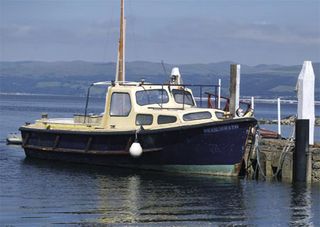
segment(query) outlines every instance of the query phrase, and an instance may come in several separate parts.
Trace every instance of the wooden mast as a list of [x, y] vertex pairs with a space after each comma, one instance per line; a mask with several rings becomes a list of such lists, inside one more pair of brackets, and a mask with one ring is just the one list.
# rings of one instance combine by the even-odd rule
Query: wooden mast
[[124, 15], [124, 0], [121, 0], [121, 6], [120, 25], [120, 36], [118, 49], [117, 68], [116, 72], [116, 76], [115, 80], [121, 82], [125, 81], [125, 29], [126, 23]]

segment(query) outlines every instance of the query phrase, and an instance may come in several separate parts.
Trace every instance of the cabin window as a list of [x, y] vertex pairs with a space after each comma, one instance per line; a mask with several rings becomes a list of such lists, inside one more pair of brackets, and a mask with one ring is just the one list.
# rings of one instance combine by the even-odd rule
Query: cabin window
[[189, 105], [193, 106], [194, 104], [193, 98], [190, 92], [183, 90], [174, 89], [172, 92], [176, 103], [183, 104], [183, 103]]
[[216, 110], [215, 114], [218, 119], [224, 119], [225, 117], [224, 112], [217, 112]]
[[201, 112], [191, 113], [183, 115], [183, 120], [188, 121], [199, 120], [206, 119], [210, 119], [212, 117], [211, 113], [206, 111], [207, 112]]
[[113, 116], [128, 116], [131, 110], [131, 102], [130, 97], [128, 93], [120, 93], [114, 92], [112, 95], [111, 100], [110, 115]]
[[136, 100], [138, 105], [145, 106], [143, 105], [157, 104], [168, 103], [169, 99], [167, 91], [163, 89], [153, 89], [151, 90], [147, 90], [137, 91], [136, 94]]
[[159, 115], [157, 121], [158, 124], [164, 124], [173, 123], [177, 121], [177, 117], [173, 116], [165, 115]]
[[136, 119], [136, 125], [151, 125], [153, 121], [153, 116], [150, 114], [137, 114]]

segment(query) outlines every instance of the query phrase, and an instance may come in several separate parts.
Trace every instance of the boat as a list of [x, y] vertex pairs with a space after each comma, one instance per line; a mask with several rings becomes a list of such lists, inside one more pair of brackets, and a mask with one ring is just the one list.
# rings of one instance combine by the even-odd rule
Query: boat
[[22, 138], [20, 134], [14, 133], [9, 133], [7, 136], [6, 141], [7, 145], [21, 145], [22, 143]]
[[[120, 33], [115, 81], [104, 81], [91, 84], [88, 89], [84, 114], [76, 115], [72, 118], [62, 119], [49, 118], [46, 114], [33, 123], [28, 123], [20, 127], [23, 140], [22, 145], [27, 157], [80, 163], [152, 170], [235, 176], [239, 173], [245, 150], [246, 142], [252, 129], [257, 123], [251, 108], [235, 117], [227, 109], [219, 109], [212, 105], [213, 96], [217, 93], [208, 93], [208, 106], [203, 108], [196, 101], [191, 88], [197, 87], [200, 91], [210, 89], [217, 90], [217, 85], [194, 85], [182, 83], [182, 79], [179, 68], [173, 68], [168, 82], [161, 84], [149, 83], [143, 80], [136, 82], [129, 82], [125, 80], [125, 31], [124, 2], [121, 0]], [[107, 86], [106, 100], [103, 114], [87, 114], [87, 108], [89, 101], [90, 89], [95, 86]]]

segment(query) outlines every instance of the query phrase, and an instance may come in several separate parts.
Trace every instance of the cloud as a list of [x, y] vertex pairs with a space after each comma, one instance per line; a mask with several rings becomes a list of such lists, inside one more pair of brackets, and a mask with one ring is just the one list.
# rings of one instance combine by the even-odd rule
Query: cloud
[[[129, 60], [146, 60], [157, 61], [164, 59], [169, 62], [203, 62], [227, 60], [248, 60], [256, 59], [259, 63], [291, 61], [302, 58], [310, 58], [319, 59], [320, 31], [310, 26], [297, 26], [290, 24], [278, 24], [272, 23], [267, 20], [259, 20], [250, 22], [211, 18], [180, 17], [176, 18], [168, 18], [156, 17], [146, 18], [142, 16], [135, 18], [135, 24], [130, 19], [127, 25], [127, 56]], [[25, 59], [78, 59], [89, 60], [114, 59], [119, 32], [118, 21], [105, 21], [94, 20], [85, 22], [77, 21], [52, 21], [48, 23], [7, 23], [0, 25], [1, 44], [5, 47], [2, 52], [3, 59], [14, 59], [14, 54], [21, 56]]]
[[34, 27], [33, 27], [29, 25], [24, 25], [12, 24], [9, 26], [4, 26], [0, 27], [0, 34], [4, 37], [15, 38], [26, 37], [30, 35], [34, 30]]
[[279, 44], [289, 44], [296, 45], [294, 44], [301, 45], [299, 44], [306, 45], [320, 45], [320, 38], [319, 34], [315, 35], [312, 31], [304, 31], [297, 29], [293, 30], [288, 26], [281, 26], [273, 24], [267, 23], [261, 23], [259, 24], [236, 24], [232, 27], [234, 27], [234, 31], [232, 37], [239, 39], [256, 40], [254, 41], [269, 42]]
[[[49, 24], [45, 26], [43, 25], [19, 24], [8, 24], [0, 27], [0, 33], [4, 43], [10, 43], [12, 44], [17, 42], [22, 43], [28, 44], [33, 43], [41, 43], [50, 44], [55, 43], [69, 44], [71, 45], [89, 43], [93, 44], [96, 42], [100, 42], [106, 39], [107, 36], [118, 32], [115, 25], [111, 25], [106, 22], [95, 22], [97, 23], [85, 24], [75, 23], [66, 25], [57, 23], [53, 25]], [[110, 27], [105, 27], [108, 25]]]
[[165, 40], [170, 40], [174, 39], [183, 42], [193, 42], [212, 41], [216, 39], [241, 40], [263, 42], [276, 44], [307, 45], [320, 45], [320, 31], [310, 27], [310, 29], [304, 28], [293, 28], [287, 25], [283, 25], [273, 24], [266, 21], [260, 21], [252, 23], [238, 23], [234, 21], [204, 20], [188, 18], [177, 20], [173, 20], [165, 27], [164, 27], [159, 31], [154, 32], [154, 37], [161, 37]]
[[[174, 20], [170, 18], [163, 23], [157, 23], [157, 17], [149, 22], [155, 26], [146, 28], [144, 32], [140, 32], [136, 37], [139, 43], [128, 50], [136, 49], [136, 56], [142, 60], [148, 58], [154, 61], [163, 59], [168, 62], [178, 63], [195, 62], [211, 62], [225, 60], [231, 60], [240, 62], [253, 64], [268, 63], [278, 63], [288, 64], [299, 62], [304, 59], [311, 59], [318, 62], [320, 50], [319, 52], [320, 41], [318, 31], [314, 31], [308, 27], [291, 27], [286, 24], [275, 24], [265, 20], [248, 22], [217, 19], [202, 19], [189, 17]], [[128, 47], [132, 45], [131, 32], [128, 32]]]

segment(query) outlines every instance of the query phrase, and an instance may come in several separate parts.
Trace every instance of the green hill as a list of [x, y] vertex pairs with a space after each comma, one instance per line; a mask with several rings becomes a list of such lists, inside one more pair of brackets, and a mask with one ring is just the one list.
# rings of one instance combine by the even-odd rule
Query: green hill
[[[89, 84], [98, 81], [107, 81], [114, 80], [115, 70], [116, 66], [115, 63], [103, 63], [79, 61], [62, 62], [19, 61], [21, 62], [0, 62], [0, 92], [5, 93], [30, 93], [53, 94], [76, 95], [84, 95]], [[241, 65], [241, 95], [243, 96], [280, 97], [294, 98], [295, 94], [294, 90], [299, 73], [301, 69], [301, 65], [286, 66], [261, 64], [256, 66]], [[184, 82], [190, 84], [216, 84], [220, 77], [222, 80], [223, 92], [224, 96], [228, 94], [230, 64], [233, 62], [217, 62], [219, 63], [201, 64], [187, 64], [177, 65], [165, 64], [167, 74], [171, 73], [171, 68], [175, 66], [179, 67]], [[140, 61], [126, 63], [126, 78], [130, 81], [135, 81], [143, 79], [151, 82], [160, 83], [168, 81], [168, 76], [164, 71], [161, 63], [157, 63]], [[314, 70], [316, 75], [316, 99], [320, 101], [320, 63], [313, 63]]]

